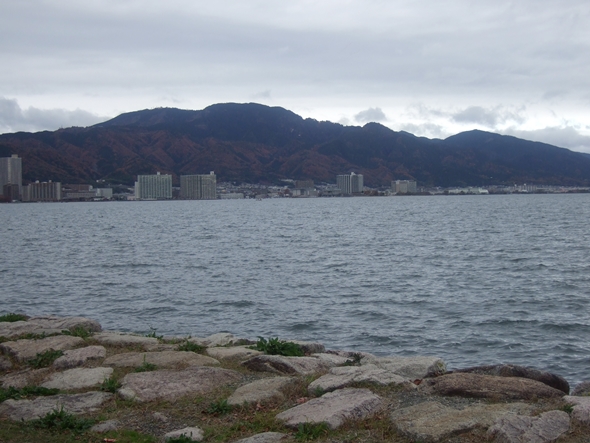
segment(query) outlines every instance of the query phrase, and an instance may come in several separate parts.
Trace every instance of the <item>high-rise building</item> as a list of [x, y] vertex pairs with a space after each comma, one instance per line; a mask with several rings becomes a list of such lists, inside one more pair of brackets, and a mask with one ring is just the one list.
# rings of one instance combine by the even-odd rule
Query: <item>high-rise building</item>
[[209, 174], [195, 175], [180, 175], [180, 198], [183, 199], [211, 200], [216, 198], [216, 176], [212, 170]]
[[362, 174], [356, 174], [353, 172], [349, 175], [337, 175], [337, 187], [341, 190], [342, 194], [347, 195], [363, 192], [364, 180]]
[[397, 180], [392, 182], [392, 192], [399, 194], [408, 194], [406, 193], [412, 194], [417, 192], [417, 182], [410, 180]]
[[61, 183], [59, 182], [38, 182], [31, 183], [23, 188], [22, 200], [32, 202], [40, 201], [43, 202], [58, 201], [62, 200]]
[[135, 183], [135, 197], [139, 200], [151, 200], [172, 199], [172, 176], [168, 174], [161, 174], [158, 171], [156, 175], [138, 175], [138, 179]]
[[10, 157], [0, 158], [0, 192], [3, 192], [3, 187], [7, 184], [18, 185], [19, 195], [22, 195], [22, 159], [18, 157], [19, 156], [15, 154]]

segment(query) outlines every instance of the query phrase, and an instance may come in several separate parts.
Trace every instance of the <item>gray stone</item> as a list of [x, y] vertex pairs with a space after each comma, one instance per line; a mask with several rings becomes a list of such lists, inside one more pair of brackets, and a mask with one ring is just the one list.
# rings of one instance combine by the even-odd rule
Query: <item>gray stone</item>
[[51, 349], [65, 351], [78, 346], [84, 343], [83, 338], [64, 335], [59, 335], [36, 340], [28, 339], [23, 339], [15, 341], [11, 341], [0, 344], [0, 350], [5, 354], [11, 355], [20, 362], [24, 362], [29, 360], [35, 358], [37, 353], [43, 353]]
[[288, 435], [283, 433], [275, 432], [264, 432], [266, 433], [257, 434], [253, 436], [236, 441], [233, 443], [277, 443], [284, 439]]
[[214, 347], [230, 345], [239, 340], [230, 333], [218, 333], [212, 335], [205, 338], [198, 338], [196, 337], [188, 339], [188, 341], [207, 347]]
[[453, 408], [434, 401], [428, 401], [412, 406], [397, 410], [391, 413], [390, 417], [398, 432], [415, 441], [437, 442], [456, 434], [470, 431], [477, 427], [489, 427], [499, 418], [517, 412], [528, 412], [532, 407], [523, 403], [501, 404], [475, 404], [463, 409]]
[[101, 331], [101, 327], [99, 323], [90, 319], [82, 317], [67, 317], [45, 316], [33, 317], [26, 321], [10, 322], [0, 322], [0, 335], [9, 338], [13, 338], [25, 334], [41, 334], [60, 333], [64, 330], [69, 330], [80, 327], [93, 332]]
[[0, 384], [5, 388], [11, 387], [18, 388], [22, 388], [26, 386], [30, 386], [39, 385], [51, 371], [48, 367], [34, 370], [32, 369], [25, 369], [17, 372], [9, 373], [2, 377], [0, 377]]
[[297, 382], [292, 377], [276, 377], [274, 378], [268, 378], [259, 380], [240, 387], [228, 398], [227, 402], [231, 405], [240, 405], [244, 403], [256, 403], [264, 401], [268, 401], [276, 399], [281, 400], [285, 398], [281, 391]]
[[173, 351], [176, 351], [178, 347], [178, 344], [177, 344], [156, 343], [158, 344], [146, 345], [145, 344], [144, 349], [149, 352]]
[[431, 394], [480, 398], [487, 398], [497, 400], [515, 399], [530, 400], [537, 398], [558, 398], [564, 395], [562, 391], [550, 387], [538, 381], [515, 377], [503, 377], [466, 373], [452, 373], [435, 378], [425, 380], [420, 384], [419, 389]]
[[402, 384], [415, 389], [415, 385], [407, 379], [384, 369], [381, 369], [374, 365], [367, 365], [359, 367], [351, 366], [337, 367], [330, 369], [329, 373], [317, 379], [308, 386], [308, 391], [311, 395], [318, 390], [325, 391], [331, 391], [345, 387], [357, 382], [367, 382], [381, 385], [396, 384]]
[[119, 346], [123, 347], [130, 346], [142, 346], [142, 347], [158, 345], [159, 343], [157, 338], [136, 335], [117, 332], [101, 332], [103, 333], [94, 334], [92, 338], [99, 342], [101, 345]]
[[561, 411], [553, 410], [541, 414], [537, 417], [522, 416], [518, 415], [514, 416], [506, 416], [498, 420], [488, 431], [488, 435], [495, 437], [495, 441], [499, 443], [548, 443], [553, 442], [568, 431], [570, 426], [570, 419], [568, 413]]
[[219, 347], [207, 348], [206, 352], [210, 356], [216, 359], [223, 360], [228, 360], [232, 359], [241, 360], [247, 359], [254, 356], [263, 354], [262, 352], [252, 349], [246, 346], [238, 346], [234, 347]]
[[110, 431], [114, 431], [120, 428], [120, 422], [116, 420], [107, 420], [107, 421], [97, 424], [91, 427], [90, 430], [92, 432], [101, 433], [105, 433]]
[[569, 394], [570, 387], [568, 382], [562, 377], [552, 373], [528, 367], [506, 364], [502, 364], [498, 365], [493, 365], [472, 367], [464, 369], [456, 370], [453, 372], [468, 373], [472, 373], [486, 375], [490, 375], [506, 377], [517, 377], [526, 378], [538, 381], [556, 389], [560, 390], [566, 394]]
[[153, 418], [161, 422], [165, 423], [169, 421], [169, 418], [164, 414], [160, 412], [154, 412], [152, 415]]
[[169, 368], [174, 368], [178, 366], [191, 366], [195, 365], [202, 366], [206, 365], [211, 366], [219, 365], [219, 361], [203, 355], [192, 352], [180, 351], [164, 351], [160, 352], [133, 352], [118, 354], [111, 356], [102, 363], [106, 366], [119, 367], [140, 367], [144, 362], [155, 365], [158, 369]]
[[304, 423], [326, 423], [331, 429], [335, 429], [342, 425], [345, 421], [351, 419], [356, 420], [365, 418], [379, 412], [384, 406], [381, 398], [367, 389], [356, 389], [348, 388], [329, 393], [288, 410], [281, 413], [275, 417], [279, 420], [284, 421], [287, 426], [295, 428]]
[[7, 400], [0, 404], [0, 417], [6, 417], [15, 421], [28, 421], [42, 417], [53, 410], [58, 410], [62, 408], [67, 412], [74, 414], [83, 414], [97, 411], [103, 403], [112, 398], [113, 394], [101, 392], [89, 392], [81, 394], [62, 395], [39, 397], [32, 400]]
[[122, 381], [122, 386], [118, 392], [123, 398], [140, 402], [162, 399], [171, 401], [186, 395], [205, 394], [219, 387], [240, 381], [242, 377], [238, 372], [224, 369], [200, 366], [189, 366], [188, 368], [180, 371], [168, 370], [127, 374]]
[[53, 363], [54, 368], [59, 369], [68, 369], [83, 366], [88, 363], [103, 360], [106, 356], [106, 349], [102, 346], [87, 346], [87, 347], [65, 351], [64, 355], [55, 360]]
[[311, 342], [295, 340], [288, 340], [286, 341], [294, 343], [298, 345], [299, 345], [305, 354], [324, 353], [325, 351], [325, 347], [323, 344], [315, 342]]
[[164, 438], [166, 440], [179, 437], [184, 436], [194, 441], [201, 441], [204, 437], [204, 433], [200, 428], [196, 427], [187, 427], [182, 429], [173, 431], [165, 434]]
[[577, 385], [571, 393], [572, 396], [590, 396], [590, 381], [585, 381]]
[[64, 390], [84, 389], [99, 386], [104, 380], [109, 378], [113, 372], [112, 368], [99, 367], [95, 368], [77, 368], [71, 369], [61, 372], [57, 372], [51, 375], [48, 380], [41, 385], [43, 387]]
[[351, 359], [344, 356], [337, 355], [332, 353], [315, 353], [311, 355], [311, 356], [321, 361], [330, 367], [338, 366], [342, 366], [346, 364]]
[[446, 365], [443, 360], [437, 357], [418, 356], [416, 357], [378, 357], [374, 359], [364, 357], [361, 364], [373, 364], [380, 368], [385, 369], [389, 371], [411, 380], [421, 379], [444, 374], [446, 371]]
[[251, 370], [261, 372], [269, 372], [279, 374], [292, 375], [296, 374], [301, 375], [311, 375], [329, 370], [329, 366], [324, 362], [316, 358], [310, 357], [287, 357], [275, 355], [259, 355], [243, 362], [242, 365]]
[[8, 357], [2, 356], [0, 356], [0, 371], [8, 371], [12, 369], [13, 367], [13, 365], [11, 361]]
[[581, 424], [586, 426], [590, 426], [590, 397], [584, 396], [565, 396], [564, 401], [569, 404], [574, 406], [573, 411], [571, 416], [573, 421]]

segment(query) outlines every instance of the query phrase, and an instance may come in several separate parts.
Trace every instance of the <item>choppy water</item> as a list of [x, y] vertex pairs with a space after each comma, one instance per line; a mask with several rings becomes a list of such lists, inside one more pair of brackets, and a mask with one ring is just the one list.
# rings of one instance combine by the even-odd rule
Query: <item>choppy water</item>
[[590, 195], [534, 195], [327, 199], [45, 204], [0, 205], [0, 313], [20, 311], [32, 314], [82, 315], [98, 319], [105, 328], [141, 332], [157, 327], [158, 333], [202, 336], [224, 330], [252, 338], [274, 336], [322, 341], [330, 348], [361, 350], [381, 355], [438, 355], [452, 368], [502, 362], [529, 365], [564, 375], [572, 384], [590, 377], [590, 231]]

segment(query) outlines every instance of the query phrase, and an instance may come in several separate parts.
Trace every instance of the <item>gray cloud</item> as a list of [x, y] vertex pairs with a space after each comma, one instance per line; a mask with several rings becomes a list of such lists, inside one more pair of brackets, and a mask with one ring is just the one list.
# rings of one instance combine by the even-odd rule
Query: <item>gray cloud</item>
[[563, 127], [550, 127], [534, 130], [521, 130], [512, 128], [502, 132], [505, 134], [529, 140], [542, 142], [569, 149], [586, 153], [590, 153], [590, 136], [581, 134], [577, 129], [569, 126]]
[[512, 121], [523, 124], [524, 120], [520, 113], [504, 109], [500, 107], [489, 109], [484, 108], [480, 106], [471, 106], [451, 115], [452, 120], [461, 123], [469, 123], [482, 125], [491, 128], [496, 128], [498, 125], [507, 123], [508, 121]]
[[375, 108], [369, 108], [356, 114], [354, 117], [355, 121], [360, 122], [358, 123], [379, 122], [385, 121], [388, 119], [384, 113], [381, 108], [377, 107]]
[[45, 110], [32, 107], [22, 109], [18, 104], [17, 100], [0, 97], [0, 132], [30, 131], [53, 130], [60, 127], [81, 126], [89, 126], [106, 120], [108, 118], [98, 116], [86, 111], [78, 109], [72, 111], [61, 109], [53, 109]]

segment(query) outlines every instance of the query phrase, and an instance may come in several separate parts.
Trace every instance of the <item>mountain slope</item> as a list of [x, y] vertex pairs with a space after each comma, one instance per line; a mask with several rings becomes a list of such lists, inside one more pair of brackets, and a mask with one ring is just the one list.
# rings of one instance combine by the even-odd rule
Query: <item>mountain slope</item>
[[104, 179], [132, 184], [137, 174], [172, 173], [176, 184], [180, 175], [215, 171], [220, 181], [273, 182], [286, 178], [334, 182], [336, 175], [350, 172], [363, 173], [367, 186], [388, 186], [393, 179], [415, 179], [422, 185], [452, 186], [524, 183], [590, 185], [590, 157], [553, 146], [480, 131], [465, 132], [444, 140], [431, 140], [403, 132], [396, 132], [374, 122], [361, 127], [349, 126], [303, 118], [286, 109], [255, 104], [230, 104], [214, 105], [199, 111], [164, 108], [126, 113], [106, 122], [87, 128], [67, 128], [52, 132], [0, 134], [0, 155], [19, 154], [23, 159], [23, 177], [25, 181], [49, 179], [75, 183]]

